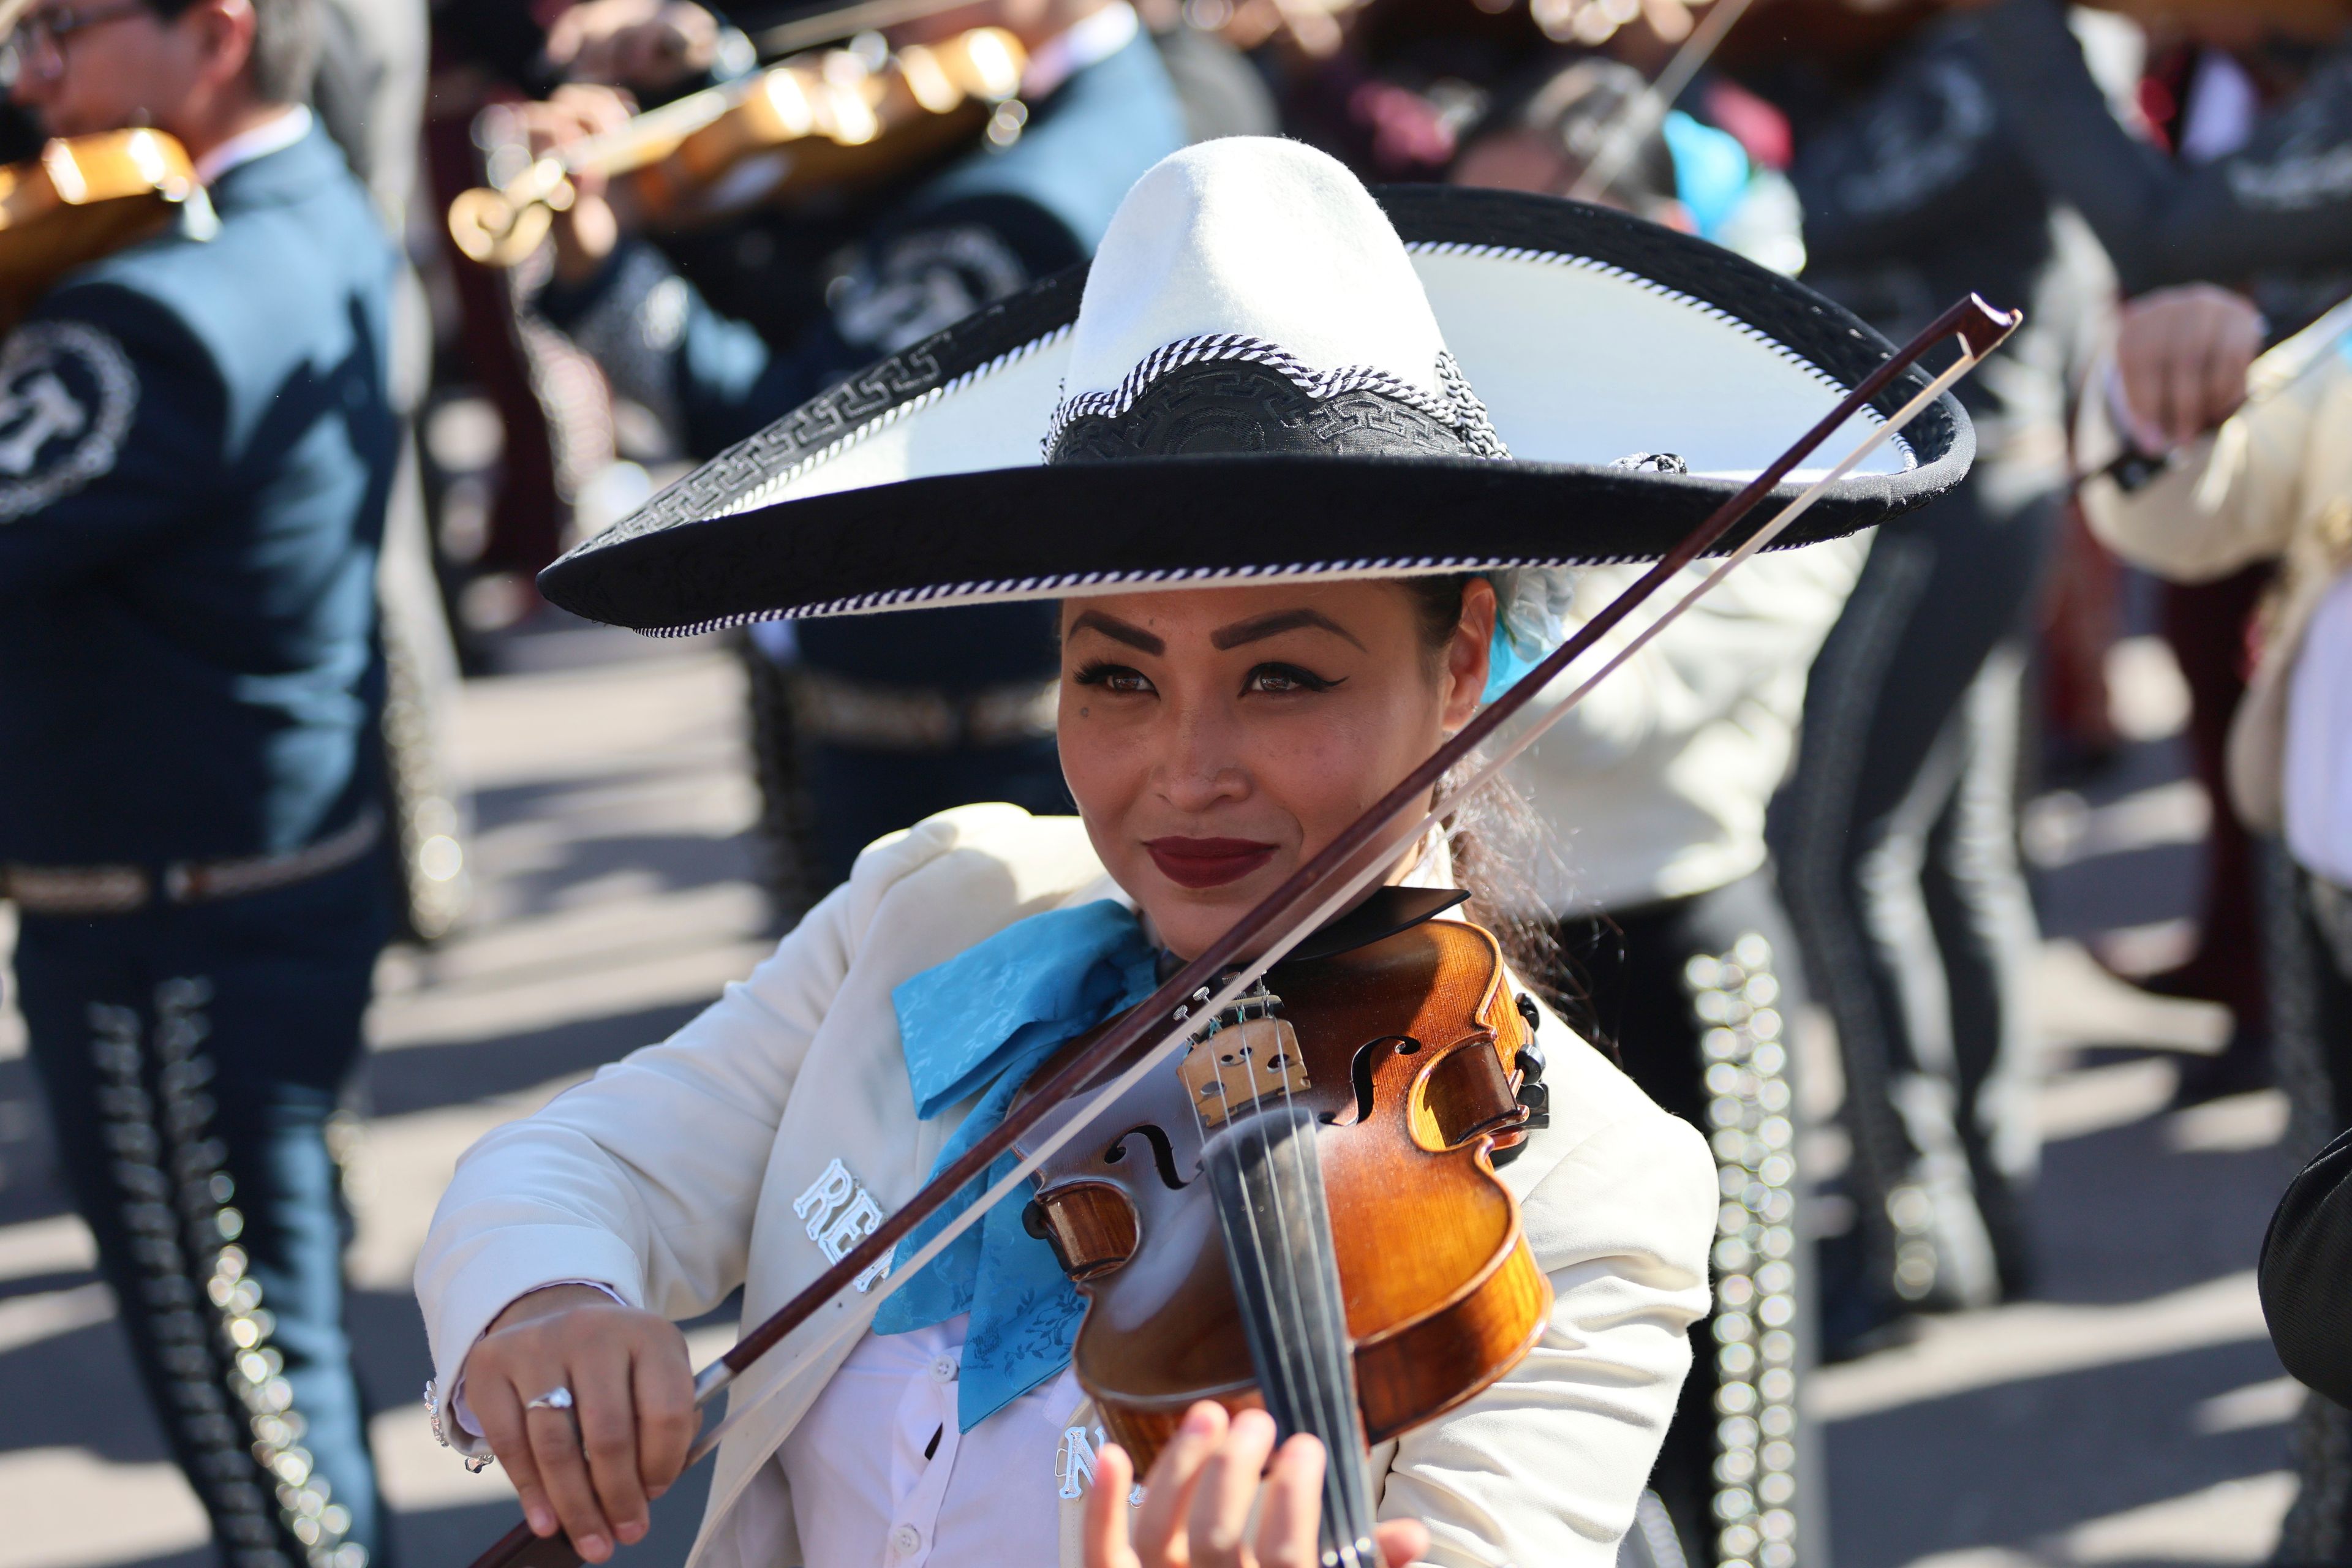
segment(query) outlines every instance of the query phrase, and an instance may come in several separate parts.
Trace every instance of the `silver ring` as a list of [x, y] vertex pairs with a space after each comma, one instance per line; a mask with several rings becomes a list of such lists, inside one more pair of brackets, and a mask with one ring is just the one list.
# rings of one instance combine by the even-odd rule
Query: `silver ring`
[[525, 1410], [546, 1409], [569, 1412], [574, 1406], [574, 1398], [568, 1387], [560, 1385], [546, 1393], [526, 1402]]

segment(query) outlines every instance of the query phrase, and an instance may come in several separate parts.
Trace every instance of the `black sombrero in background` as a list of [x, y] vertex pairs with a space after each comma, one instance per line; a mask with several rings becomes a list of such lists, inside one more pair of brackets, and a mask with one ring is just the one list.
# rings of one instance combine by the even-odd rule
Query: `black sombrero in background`
[[[1540, 196], [1433, 186], [1391, 187], [1374, 198], [1331, 159], [1290, 142], [1240, 137], [1185, 149], [1149, 173], [1122, 205], [1091, 269], [1054, 278], [867, 370], [701, 468], [541, 574], [546, 597], [579, 616], [661, 635], [752, 621], [1246, 578], [1371, 576], [1657, 558], [1828, 411], [1893, 350], [1837, 305], [1722, 249], [1618, 214]], [[1787, 546], [1850, 532], [1920, 505], [1960, 480], [1974, 452], [1968, 419], [1948, 395], [1830, 493], [1781, 542]], [[1926, 383], [1913, 372], [1782, 489], [1790, 497]]]

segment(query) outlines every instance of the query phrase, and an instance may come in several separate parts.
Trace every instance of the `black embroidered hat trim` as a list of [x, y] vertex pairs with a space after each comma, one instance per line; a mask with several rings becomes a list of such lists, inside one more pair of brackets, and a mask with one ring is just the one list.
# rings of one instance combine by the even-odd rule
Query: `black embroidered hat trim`
[[1148, 457], [1282, 452], [1327, 456], [1467, 456], [1501, 459], [1510, 455], [1451, 354], [1441, 351], [1435, 368], [1446, 395], [1441, 399], [1377, 367], [1351, 367], [1318, 374], [1277, 345], [1250, 336], [1219, 334], [1181, 340], [1153, 352], [1113, 391], [1066, 398], [1057, 405], [1043, 446], [1047, 464]]

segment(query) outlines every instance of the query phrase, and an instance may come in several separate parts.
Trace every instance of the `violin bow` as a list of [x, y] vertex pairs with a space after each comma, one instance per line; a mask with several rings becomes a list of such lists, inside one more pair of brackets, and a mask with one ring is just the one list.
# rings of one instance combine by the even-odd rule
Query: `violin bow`
[[[844, 1315], [809, 1353], [864, 1331], [878, 1305], [999, 1202], [1023, 1188], [1036, 1170], [1198, 1030], [1188, 1019], [1227, 1007], [1307, 935], [1341, 910], [1386, 869], [1393, 847], [1414, 841], [1501, 770], [1593, 689], [1737, 567], [1778, 537], [1845, 477], [1997, 349], [2023, 319], [1972, 296], [1951, 308], [1877, 369], [1796, 442], [1505, 693], [1495, 700], [1221, 937], [1009, 1110], [1001, 1123], [936, 1175], [840, 1259], [696, 1377], [698, 1409], [856, 1281], [1054, 1112], [1095, 1089], [1082, 1106], [903, 1264], [875, 1284], [856, 1310]], [[1452, 795], [1421, 806], [1447, 773], [1515, 717], [1538, 701], [1553, 680], [1737, 525], [1816, 450], [1932, 350], [1956, 339], [1961, 351], [1955, 363], [1934, 378], [1591, 676], [1548, 707]], [[562, 1531], [541, 1539], [520, 1522], [475, 1562], [471, 1568], [573, 1568], [583, 1561]], [[705, 1458], [755, 1405], [731, 1411], [693, 1446], [688, 1465]], [[1150, 1047], [1097, 1090], [1095, 1080], [1148, 1040]], [[1395, 827], [1418, 817], [1418, 828], [1400, 835]]]
[[764, 29], [752, 37], [755, 51], [762, 60], [781, 58], [815, 47], [845, 40], [864, 32], [876, 31], [940, 14], [968, 4], [970, 0], [861, 0], [857, 3], [818, 13]]
[[1717, 0], [1657, 78], [1608, 123], [1601, 147], [1568, 194], [1570, 200], [1595, 201], [1623, 171], [1645, 138], [1656, 131], [1684, 90], [1709, 60], [1738, 21], [1750, 7], [1754, 0]]

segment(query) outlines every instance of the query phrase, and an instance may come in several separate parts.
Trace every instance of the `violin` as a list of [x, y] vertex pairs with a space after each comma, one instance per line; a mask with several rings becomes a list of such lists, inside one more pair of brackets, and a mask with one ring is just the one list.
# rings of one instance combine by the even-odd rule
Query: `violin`
[[[1399, 902], [1440, 910], [1467, 895], [1389, 889], [1307, 943], [1194, 1033], [1177, 1064], [1145, 1077], [1041, 1166], [1024, 1225], [1047, 1242], [1088, 1303], [1071, 1359], [1108, 1431], [1146, 1470], [1196, 1400], [1267, 1408], [1284, 1433], [1311, 1432], [1325, 1443], [1324, 1562], [1377, 1565], [1365, 1449], [1456, 1406], [1505, 1374], [1535, 1345], [1552, 1306], [1552, 1290], [1524, 1237], [1517, 1201], [1495, 1175], [1496, 1152], [1521, 1143], [1547, 1111], [1528, 1003], [1514, 997], [1496, 937], [1475, 923], [1421, 916], [1394, 931]], [[1015, 1147], [1025, 1155], [1067, 1121], [1050, 1116]], [[1093, 1042], [1083, 1037], [1062, 1052], [1071, 1059]], [[1381, 932], [1353, 945], [1368, 921]]]
[[35, 158], [0, 168], [0, 332], [12, 329], [68, 272], [164, 231], [192, 198], [201, 200], [201, 188], [184, 147], [172, 136], [147, 128], [49, 140]]
[[808, 193], [867, 185], [988, 132], [1009, 140], [1024, 118], [1014, 100], [1028, 60], [1024, 47], [1010, 32], [988, 26], [930, 46], [908, 45], [875, 61], [866, 52], [845, 47], [806, 54], [635, 116], [620, 126], [532, 162], [511, 180], [460, 193], [448, 210], [449, 231], [462, 254], [488, 266], [511, 267], [533, 252], [576, 196], [575, 179], [589, 173], [607, 178], [638, 218], [658, 226], [683, 227]]

